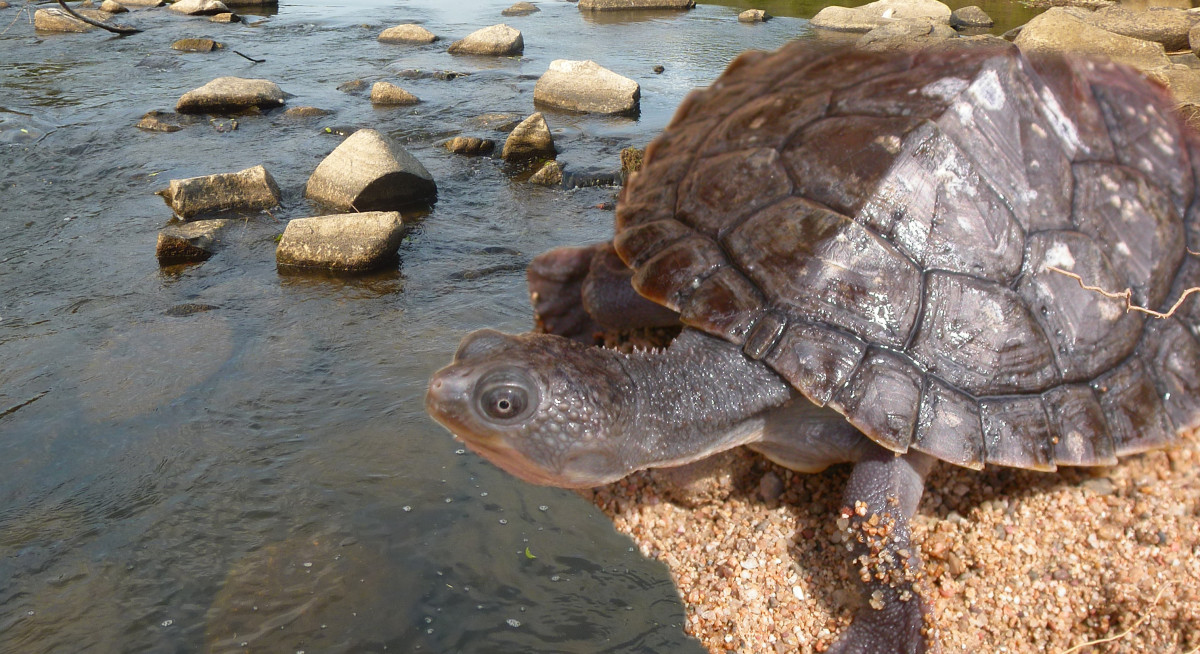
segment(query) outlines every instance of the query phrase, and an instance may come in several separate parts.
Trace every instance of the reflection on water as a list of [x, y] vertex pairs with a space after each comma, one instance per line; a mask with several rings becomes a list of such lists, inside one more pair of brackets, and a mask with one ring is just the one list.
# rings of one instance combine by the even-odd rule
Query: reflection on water
[[[735, 7], [703, 5], [690, 13], [603, 17], [583, 16], [571, 2], [543, 2], [537, 15], [500, 19], [510, 0], [298, 1], [232, 26], [157, 11], [137, 11], [122, 20], [146, 29], [136, 36], [35, 34], [21, 17], [0, 37], [0, 330], [0, 652], [192, 651], [669, 652], [699, 651], [681, 632], [682, 609], [664, 569], [640, 558], [599, 512], [570, 492], [523, 485], [468, 454], [423, 414], [423, 396], [429, 373], [448, 361], [463, 334], [483, 326], [523, 332], [531, 322], [521, 268], [548, 246], [597, 241], [610, 232], [615, 189], [531, 189], [496, 159], [450, 156], [440, 142], [458, 134], [503, 140], [496, 123], [472, 123], [481, 114], [529, 115], [534, 82], [554, 58], [592, 59], [643, 84], [638, 120], [546, 112], [567, 169], [614, 171], [620, 149], [652, 139], [690, 88], [708, 84], [739, 51], [772, 48], [809, 32], [805, 20], [785, 16], [761, 25], [738, 25]], [[274, 244], [288, 219], [324, 212], [303, 199], [304, 182], [320, 160], [341, 141], [324, 128], [376, 127], [401, 140], [438, 180], [439, 200], [414, 224], [394, 270], [360, 277], [282, 274], [274, 267]], [[262, 163], [283, 188], [283, 208], [243, 218], [222, 250], [204, 264], [158, 269], [154, 238], [171, 214], [154, 192], [176, 178], [240, 170]], [[221, 75], [270, 78], [290, 94], [288, 106], [314, 106], [334, 112], [323, 118], [292, 119], [279, 111], [239, 118], [237, 130], [220, 132], [202, 118], [173, 133], [144, 132], [132, 127], [147, 110], [170, 110], [181, 94]], [[523, 30], [527, 50], [522, 58], [484, 59], [446, 55], [446, 42], [501, 20]], [[336, 90], [351, 79], [394, 81], [423, 99], [413, 107], [373, 109], [366, 97]], [[385, 26], [420, 21], [444, 40], [421, 48], [379, 44], [375, 38]], [[227, 47], [206, 55], [171, 51], [174, 39], [215, 37]], [[467, 72], [452, 79], [398, 73], [413, 70]]]

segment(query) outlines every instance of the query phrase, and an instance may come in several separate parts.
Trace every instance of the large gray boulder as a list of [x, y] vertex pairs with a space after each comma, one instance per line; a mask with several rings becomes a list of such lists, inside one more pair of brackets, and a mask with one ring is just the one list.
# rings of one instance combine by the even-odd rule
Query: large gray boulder
[[638, 83], [599, 65], [593, 61], [576, 61], [559, 59], [551, 62], [547, 71], [540, 77], [535, 86], [534, 102], [558, 108], [589, 113], [614, 114], [634, 113], [639, 109], [640, 89]]
[[970, 6], [961, 7], [952, 11], [950, 19], [950, 26], [957, 28], [989, 28], [994, 25], [994, 21], [983, 9], [976, 5], [968, 5]]
[[416, 204], [432, 202], [436, 199], [437, 187], [432, 177], [423, 165], [397, 142], [381, 132], [371, 129], [362, 129], [349, 136], [320, 163], [307, 182], [305, 196], [338, 209], [349, 211], [392, 211]]
[[1036, 17], [1024, 26], [1014, 42], [1020, 49], [1028, 54], [1052, 53], [1076, 53], [1087, 55], [1101, 56], [1145, 70], [1167, 67], [1170, 63], [1161, 44], [1116, 34], [1095, 26], [1079, 18], [1065, 8], [1055, 7]]
[[169, 10], [188, 15], [212, 15], [231, 12], [229, 7], [219, 0], [178, 0], [169, 6]]
[[823, 9], [810, 20], [811, 26], [834, 31], [867, 32], [884, 23], [907, 18], [927, 18], [938, 23], [949, 24], [951, 12], [948, 6], [936, 0], [879, 0], [856, 8], [832, 6]]
[[262, 109], [284, 105], [284, 94], [278, 85], [265, 79], [249, 79], [233, 77], [221, 77], [184, 94], [177, 103], [176, 110], [182, 113], [215, 113], [237, 111], [255, 107]]
[[554, 158], [557, 153], [549, 128], [541, 112], [536, 112], [517, 125], [510, 133], [505, 142], [502, 152], [502, 158], [507, 161], [517, 161], [536, 158]]
[[280, 191], [274, 179], [262, 165], [232, 173], [226, 173], [183, 179], [170, 180], [169, 187], [160, 193], [166, 202], [181, 219], [188, 220], [198, 215], [222, 211], [239, 210], [257, 211], [272, 208], [280, 203]]
[[371, 211], [367, 212], [319, 216], [290, 220], [276, 250], [277, 265], [286, 266], [309, 267], [349, 271], [361, 271], [375, 269], [394, 261], [403, 236], [404, 227], [400, 212]]
[[1200, 14], [1169, 7], [1156, 7], [1145, 10], [1132, 10], [1120, 5], [1116, 5], [1092, 11], [1083, 8], [1065, 7], [1065, 11], [1085, 22], [1110, 32], [1143, 40], [1158, 42], [1169, 52], [1189, 49], [1188, 34], [1190, 29], [1200, 21]]
[[388, 43], [411, 44], [427, 44], [436, 41], [438, 37], [427, 29], [419, 25], [413, 24], [402, 24], [384, 30], [378, 37], [378, 41]]
[[234, 222], [228, 219], [212, 219], [167, 226], [159, 232], [156, 248], [156, 256], [160, 265], [171, 265], [204, 261], [213, 255], [220, 243], [221, 233]]
[[514, 56], [522, 53], [524, 44], [521, 32], [505, 24], [499, 24], [477, 30], [466, 37], [451, 44], [448, 49], [448, 53], [455, 54], [481, 55], [492, 56]]
[[694, 0], [579, 0], [578, 6], [579, 10], [596, 11], [608, 11], [642, 9], [692, 9], [695, 5]]

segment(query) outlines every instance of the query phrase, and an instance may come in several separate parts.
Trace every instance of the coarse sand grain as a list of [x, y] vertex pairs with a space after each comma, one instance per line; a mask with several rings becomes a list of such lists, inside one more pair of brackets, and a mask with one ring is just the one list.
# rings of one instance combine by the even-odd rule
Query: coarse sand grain
[[[924, 591], [944, 652], [1066, 653], [1071, 652], [1200, 652], [1200, 436], [1191, 431], [1171, 449], [1126, 458], [1111, 468], [1064, 468], [1053, 474], [993, 467], [979, 473], [942, 463], [931, 474], [913, 527], [914, 541], [923, 557]], [[643, 471], [609, 486], [584, 492], [646, 555], [666, 563], [674, 577], [686, 611], [686, 630], [713, 652], [823, 652], [849, 623], [859, 600], [835, 525], [849, 466], [837, 466], [819, 474], [799, 474], [773, 464], [748, 450], [738, 450], [684, 469]], [[1079, 648], [1082, 643], [1103, 639], [1109, 642]]]

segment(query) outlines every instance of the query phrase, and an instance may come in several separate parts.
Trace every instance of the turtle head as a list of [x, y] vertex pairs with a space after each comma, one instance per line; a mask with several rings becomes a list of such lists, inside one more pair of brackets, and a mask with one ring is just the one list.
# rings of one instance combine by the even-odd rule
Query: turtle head
[[460, 345], [452, 363], [432, 376], [426, 398], [427, 412], [473, 450], [507, 472], [532, 483], [565, 487], [591, 487], [614, 481], [632, 471], [622, 460], [619, 439], [614, 428], [621, 414], [622, 383], [627, 379], [613, 352], [547, 334], [506, 335], [492, 330], [479, 330], [467, 336]]

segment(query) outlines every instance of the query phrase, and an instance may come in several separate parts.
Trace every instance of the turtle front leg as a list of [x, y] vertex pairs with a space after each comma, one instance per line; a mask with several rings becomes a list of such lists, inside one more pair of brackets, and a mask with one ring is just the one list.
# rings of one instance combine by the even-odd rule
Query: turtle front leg
[[934, 638], [926, 628], [924, 603], [918, 592], [919, 560], [910, 543], [910, 522], [922, 495], [925, 477], [933, 465], [932, 457], [914, 452], [899, 456], [874, 444], [855, 465], [845, 491], [840, 526], [845, 534], [854, 576], [860, 580], [864, 602], [853, 622], [828, 651], [832, 654], [919, 654], [933, 650]]

